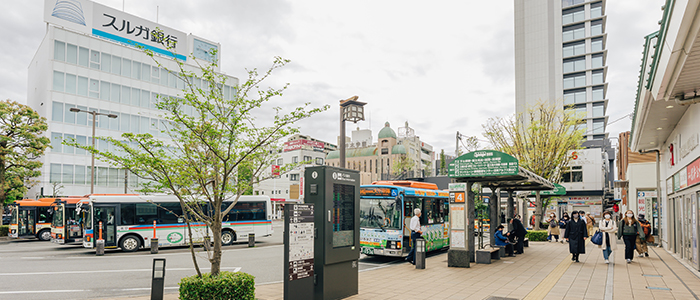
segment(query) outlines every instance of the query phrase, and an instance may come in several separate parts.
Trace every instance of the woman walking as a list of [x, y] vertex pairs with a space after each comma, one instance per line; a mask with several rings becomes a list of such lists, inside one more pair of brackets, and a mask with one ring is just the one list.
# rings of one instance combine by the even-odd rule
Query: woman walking
[[610, 211], [605, 211], [603, 214], [603, 218], [604, 219], [600, 220], [599, 227], [604, 236], [602, 245], [597, 246], [602, 249], [604, 258], [606, 264], [609, 264], [609, 257], [612, 251], [616, 249], [616, 241], [611, 236], [616, 233], [618, 229], [616, 222], [612, 219], [612, 215]]
[[635, 244], [638, 235], [643, 241], [645, 238], [644, 232], [641, 225], [634, 216], [634, 213], [629, 209], [625, 214], [625, 216], [618, 225], [617, 237], [618, 239], [622, 238], [625, 244], [625, 258], [627, 263], [631, 263], [634, 254]]
[[639, 258], [644, 256], [649, 257], [647, 243], [653, 243], [654, 239], [651, 233], [651, 226], [650, 222], [646, 220], [644, 214], [639, 214], [639, 222], [643, 230], [644, 235], [647, 237], [644, 239], [637, 237], [636, 242], [636, 249], [639, 254]]
[[[560, 235], [565, 236], [567, 225], [569, 221], [569, 217], [567, 213], [564, 213], [563, 217], [562, 218], [559, 222], [559, 227], [561, 232]], [[563, 245], [564, 241], [564, 238], [562, 238], [561, 242]]]
[[572, 255], [572, 261], [579, 262], [579, 256], [581, 253], [585, 254], [585, 240], [588, 236], [587, 232], [586, 223], [582, 219], [578, 212], [572, 212], [572, 219], [567, 225], [567, 229], [565, 233], [565, 238], [569, 243], [570, 252]]
[[551, 212], [549, 219], [546, 221], [549, 223], [548, 230], [548, 241], [552, 242], [552, 237], [554, 237], [555, 238], [555, 242], [559, 242], [559, 237], [560, 233], [558, 221], [555, 214]]

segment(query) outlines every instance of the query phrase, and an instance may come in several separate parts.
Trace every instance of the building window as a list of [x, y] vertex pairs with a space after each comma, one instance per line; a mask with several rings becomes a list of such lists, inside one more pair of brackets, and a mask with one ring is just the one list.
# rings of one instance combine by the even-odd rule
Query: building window
[[595, 119], [597, 120], [593, 120], [593, 124], [592, 133], [595, 134], [601, 134], [605, 133], [605, 120], [603, 119]]
[[324, 159], [322, 158], [316, 158], [316, 161], [315, 161], [317, 165], [323, 165], [323, 163]]
[[564, 94], [564, 104], [567, 105], [575, 104], [580, 103], [585, 103], [586, 101], [586, 90], [584, 89], [576, 89], [578, 90], [574, 90], [566, 91]]
[[602, 68], [604, 64], [603, 54], [602, 56], [602, 54], [592, 55], [592, 63], [591, 67], [594, 68]]
[[569, 26], [563, 28], [563, 35], [562, 37], [564, 42], [585, 38], [585, 25], [583, 24], [579, 24], [577, 25]]
[[566, 168], [566, 169], [562, 175], [562, 182], [570, 183], [575, 182], [583, 182], [583, 175], [582, 166], [573, 166]]
[[298, 157], [297, 156], [293, 156], [292, 159], [292, 163], [298, 163]]
[[65, 43], [57, 40], [55, 40], [54, 47], [54, 59], [58, 61], [65, 61]]
[[602, 51], [603, 49], [603, 39], [601, 38], [591, 39], [591, 47], [592, 47], [591, 51], [594, 52]]
[[585, 41], [580, 41], [582, 42], [578, 42], [569, 44], [565, 44], [563, 47], [563, 57], [567, 57], [580, 55], [585, 54]]
[[562, 0], [562, 7], [566, 7], [575, 5], [580, 4], [585, 2], [587, 0]]
[[591, 22], [591, 36], [601, 35], [603, 32], [602, 24], [602, 20], [597, 20], [599, 21], [595, 21]]
[[596, 2], [598, 3], [593, 3], [592, 2], [590, 11], [591, 17], [591, 18], [595, 18], [603, 16], [602, 15], [602, 2]]
[[63, 115], [64, 117], [63, 108], [63, 103], [55, 102], [56, 101], [52, 102], [52, 121], [63, 122]]
[[65, 91], [64, 90], [64, 73], [55, 71], [53, 73], [53, 90], [61, 92]]
[[587, 117], [587, 109], [585, 104], [583, 105], [574, 106], [567, 108], [567, 111], [571, 111], [574, 113], [574, 117], [577, 119], [583, 119]]
[[279, 166], [283, 165], [283, 160], [282, 158], [278, 158], [277, 161], [277, 165], [279, 165]]
[[563, 72], [565, 73], [569, 73], [573, 72], [582, 71], [586, 69], [586, 62], [585, 57], [579, 57], [581, 58], [577, 58], [564, 60], [563, 67]]
[[565, 89], [578, 87], [582, 87], [586, 85], [586, 78], [585, 73], [579, 73], [577, 74], [573, 74], [564, 76], [563, 83], [564, 90]]
[[299, 174], [290, 174], [290, 181], [299, 181]]
[[50, 164], [50, 182], [53, 183], [60, 183], [61, 181], [61, 164]]
[[384, 155], [388, 154], [388, 148], [382, 148], [381, 150], [381, 154]]
[[599, 87], [594, 87], [592, 91], [592, 99], [593, 101], [597, 101], [604, 100], [605, 97], [604, 92], [604, 87], [602, 86], [597, 86]]
[[51, 142], [52, 152], [62, 152], [62, 141], [63, 137], [61, 133], [52, 132], [51, 135]]
[[600, 70], [592, 72], [592, 84], [603, 84], [604, 82], [604, 75], [603, 70]]
[[592, 117], [604, 117], [605, 113], [605, 107], [603, 103], [597, 103], [593, 105], [592, 113]]
[[562, 24], [569, 24], [571, 23], [583, 21], [585, 17], [584, 16], [584, 6], [583, 6], [575, 8], [562, 11]]
[[304, 163], [309, 164], [312, 162], [312, 157], [310, 156], [305, 156], [303, 157]]

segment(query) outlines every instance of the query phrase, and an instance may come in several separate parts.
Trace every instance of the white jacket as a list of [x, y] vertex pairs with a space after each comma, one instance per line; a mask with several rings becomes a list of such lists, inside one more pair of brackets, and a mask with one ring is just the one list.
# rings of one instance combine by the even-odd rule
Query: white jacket
[[[599, 221], [599, 230], [604, 233], [603, 238], [603, 244], [597, 246], [602, 249], [605, 244], [605, 233], [608, 233], [608, 236], [610, 244], [610, 249], [614, 251], [617, 249], [616, 242], [617, 244], [616, 234], [618, 230], [617, 222], [611, 219], [609, 220], [603, 219]], [[608, 221], [608, 226], [604, 226], [606, 221]]]

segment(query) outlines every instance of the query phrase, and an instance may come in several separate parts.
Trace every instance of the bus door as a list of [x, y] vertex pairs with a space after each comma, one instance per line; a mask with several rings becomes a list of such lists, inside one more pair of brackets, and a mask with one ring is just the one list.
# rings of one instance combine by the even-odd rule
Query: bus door
[[105, 241], [105, 247], [117, 247], [117, 243], [116, 236], [117, 233], [116, 228], [116, 206], [112, 205], [94, 205], [94, 217], [95, 239], [99, 239], [99, 222], [102, 222], [102, 237]]
[[82, 237], [81, 221], [78, 214], [76, 212], [76, 208], [71, 205], [64, 205], [64, 215], [66, 226], [66, 236], [67, 240], [72, 242]]
[[35, 210], [33, 207], [29, 208], [18, 207], [19, 211], [18, 212], [18, 237], [26, 236], [30, 236], [35, 234]]

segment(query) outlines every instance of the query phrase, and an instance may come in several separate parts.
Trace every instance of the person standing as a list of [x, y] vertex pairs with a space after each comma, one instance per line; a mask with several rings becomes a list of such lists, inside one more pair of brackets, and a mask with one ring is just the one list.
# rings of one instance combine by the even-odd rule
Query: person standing
[[567, 229], [564, 237], [569, 243], [569, 248], [572, 255], [572, 261], [579, 262], [579, 254], [585, 254], [585, 240], [588, 236], [585, 222], [580, 215], [579, 212], [572, 212], [572, 219], [567, 225]]
[[635, 246], [636, 239], [638, 235], [641, 239], [645, 239], [644, 232], [640, 224], [634, 216], [634, 214], [630, 209], [625, 213], [625, 217], [619, 222], [618, 226], [617, 237], [618, 239], [622, 238], [625, 244], [625, 258], [628, 264], [633, 260], [633, 254]]
[[555, 239], [555, 242], [559, 242], [559, 237], [560, 233], [558, 221], [555, 214], [551, 213], [548, 220], [546, 221], [549, 223], [548, 230], [548, 241], [552, 242], [552, 237], [556, 238]]
[[504, 236], [503, 231], [504, 227], [503, 225], [499, 225], [495, 234], [494, 235], [495, 240], [495, 245], [501, 247], [505, 247], [505, 250], [507, 254], [508, 255], [505, 256], [510, 257], [514, 256], [513, 246], [512, 244], [508, 242], [508, 238], [507, 236], [511, 234], [507, 232]]
[[[561, 233], [560, 234], [562, 237], [565, 235], [568, 222], [569, 222], [569, 218], [568, 214], [565, 213], [561, 220], [559, 221], [559, 225]], [[563, 238], [561, 240], [562, 245], [563, 244], [565, 239]]]
[[515, 242], [514, 248], [515, 254], [522, 254], [524, 251], [524, 239], [527, 232], [520, 219], [520, 215], [516, 215], [511, 221], [513, 226], [512, 235], [514, 235], [516, 239], [516, 244]]
[[591, 216], [590, 212], [588, 213], [586, 213], [586, 220], [588, 235], [591, 236], [595, 233], [595, 219]]
[[643, 239], [637, 236], [636, 243], [636, 248], [638, 252], [640, 257], [646, 256], [647, 257], [649, 256], [647, 243], [653, 243], [654, 239], [651, 233], [651, 225], [649, 221], [645, 219], [645, 214], [639, 214], [639, 222], [643, 230], [644, 236], [645, 234], [646, 239]]
[[618, 229], [616, 222], [612, 218], [612, 213], [609, 211], [605, 211], [603, 214], [603, 218], [604, 219], [600, 220], [599, 227], [600, 231], [603, 232], [603, 240], [601, 245], [597, 246], [602, 249], [604, 258], [606, 264], [609, 264], [609, 257], [612, 251], [617, 249], [616, 245], [616, 241], [610, 236], [616, 233]]
[[414, 215], [411, 219], [409, 229], [410, 227], [411, 233], [412, 246], [408, 255], [404, 260], [411, 262], [414, 266], [415, 264], [416, 240], [421, 237], [422, 233], [420, 226], [420, 222], [421, 210], [417, 207], [414, 211]]

